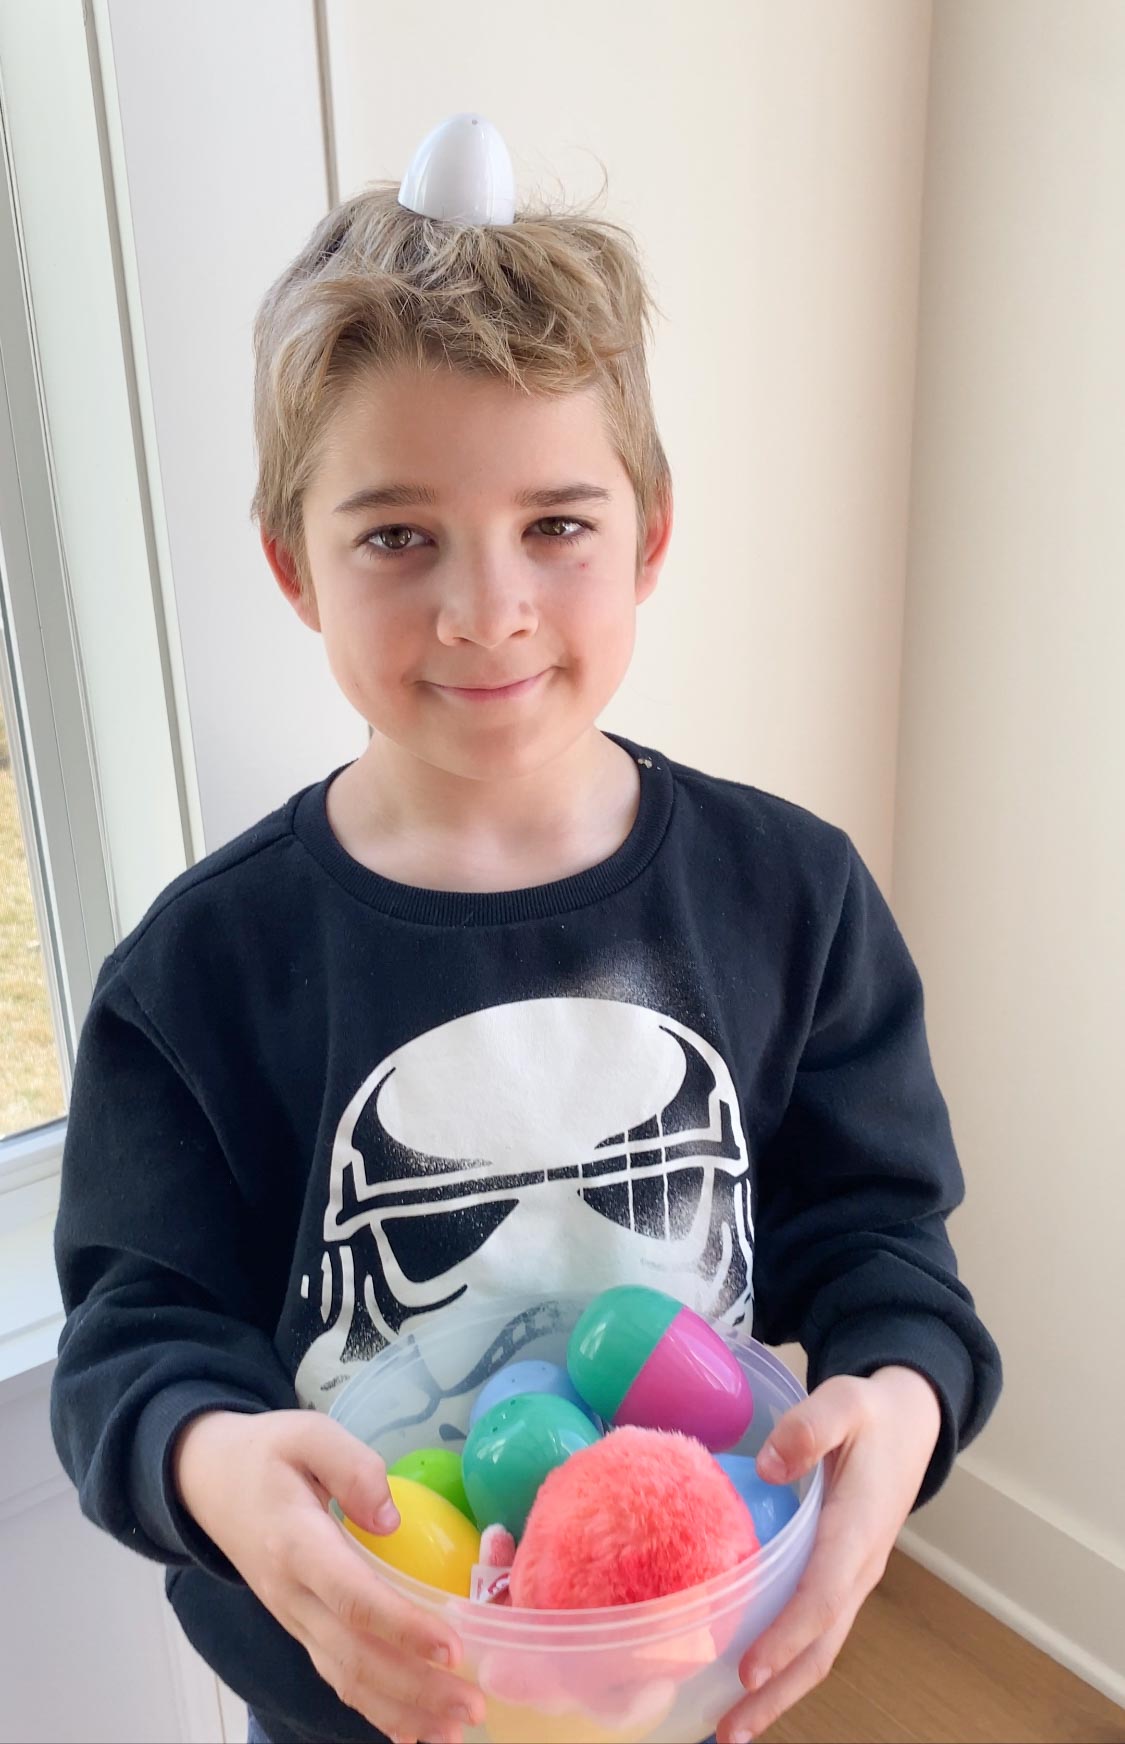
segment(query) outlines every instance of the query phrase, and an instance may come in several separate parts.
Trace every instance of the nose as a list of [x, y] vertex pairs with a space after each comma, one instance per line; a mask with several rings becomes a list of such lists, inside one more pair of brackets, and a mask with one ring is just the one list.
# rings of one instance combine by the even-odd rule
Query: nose
[[444, 587], [438, 613], [437, 634], [445, 646], [467, 641], [486, 649], [494, 649], [513, 637], [527, 637], [535, 633], [539, 621], [526, 571], [510, 554], [470, 553], [466, 553], [452, 569]]

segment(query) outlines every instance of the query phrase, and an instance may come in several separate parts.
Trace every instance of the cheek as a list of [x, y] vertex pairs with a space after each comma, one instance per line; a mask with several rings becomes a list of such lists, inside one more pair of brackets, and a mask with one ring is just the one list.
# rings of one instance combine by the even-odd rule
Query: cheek
[[409, 655], [412, 644], [409, 628], [403, 614], [394, 612], [362, 590], [335, 596], [328, 611], [322, 612], [321, 628], [329, 665], [338, 682], [352, 700], [388, 683]]
[[607, 573], [591, 560], [583, 559], [576, 567], [573, 584], [565, 605], [567, 620], [574, 633], [581, 638], [588, 658], [599, 666], [614, 664], [624, 652], [626, 657], [633, 644], [636, 608], [631, 579], [625, 582], [617, 573]]

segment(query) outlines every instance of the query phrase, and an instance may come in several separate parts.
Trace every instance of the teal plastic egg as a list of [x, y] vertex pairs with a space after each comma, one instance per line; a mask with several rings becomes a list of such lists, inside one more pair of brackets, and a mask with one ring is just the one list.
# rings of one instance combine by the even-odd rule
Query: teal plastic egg
[[522, 1394], [496, 1404], [472, 1427], [462, 1454], [462, 1480], [476, 1523], [483, 1530], [487, 1525], [502, 1524], [518, 1539], [538, 1490], [547, 1475], [579, 1449], [601, 1439], [589, 1416], [570, 1401], [552, 1394]]

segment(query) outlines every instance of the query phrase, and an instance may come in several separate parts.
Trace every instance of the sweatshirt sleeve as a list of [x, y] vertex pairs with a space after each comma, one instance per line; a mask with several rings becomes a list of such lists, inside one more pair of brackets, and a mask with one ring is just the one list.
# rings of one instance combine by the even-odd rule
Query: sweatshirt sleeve
[[755, 1255], [755, 1333], [771, 1345], [797, 1339], [809, 1355], [809, 1388], [836, 1374], [868, 1375], [887, 1365], [911, 1366], [932, 1381], [941, 1405], [941, 1425], [937, 1445], [914, 1507], [931, 1499], [945, 1482], [957, 1453], [980, 1431], [993, 1409], [1001, 1388], [1001, 1358], [959, 1275], [945, 1222], [965, 1193], [944, 1100], [934, 1077], [925, 1030], [921, 981], [896, 924], [871, 875], [849, 841], [847, 883], [786, 1112], [758, 1162]]
[[51, 1427], [59, 1457], [78, 1489], [82, 1513], [126, 1545], [168, 1565], [198, 1563], [221, 1578], [237, 1580], [234, 1568], [179, 1504], [171, 1482], [170, 1456], [178, 1432], [194, 1417], [213, 1407], [251, 1412], [297, 1405], [294, 1387], [275, 1350], [261, 1310], [262, 1291], [250, 1219], [200, 1095], [136, 1000], [121, 965], [111, 957], [102, 971], [79, 1044], [64, 1149], [55, 1255], [66, 1316], [51, 1393]]

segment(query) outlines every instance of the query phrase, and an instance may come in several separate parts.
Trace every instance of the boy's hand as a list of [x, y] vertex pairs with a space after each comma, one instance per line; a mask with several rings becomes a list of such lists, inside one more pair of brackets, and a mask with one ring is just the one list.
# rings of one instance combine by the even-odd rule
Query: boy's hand
[[863, 1602], [882, 1577], [894, 1542], [916, 1499], [941, 1428], [939, 1403], [931, 1384], [916, 1371], [898, 1366], [881, 1369], [869, 1378], [834, 1377], [824, 1382], [779, 1421], [757, 1457], [758, 1474], [768, 1482], [794, 1482], [821, 1459], [825, 1460], [825, 1495], [812, 1554], [792, 1600], [746, 1653], [740, 1666], [740, 1679], [752, 1694], [724, 1717], [718, 1733], [724, 1744], [739, 1744], [758, 1735], [827, 1676]]
[[483, 1699], [474, 1687], [451, 1672], [462, 1654], [457, 1636], [438, 1618], [405, 1599], [371, 1569], [325, 1510], [332, 1496], [356, 1523], [377, 1533], [393, 1531], [399, 1523], [380, 1459], [342, 1427], [316, 1411], [286, 1410], [249, 1414], [215, 1410], [192, 1420], [178, 1438], [173, 1454], [174, 1483], [187, 1510], [228, 1558], [272, 1615], [304, 1646], [317, 1670], [343, 1701], [400, 1744], [461, 1744], [463, 1727], [483, 1721]]

